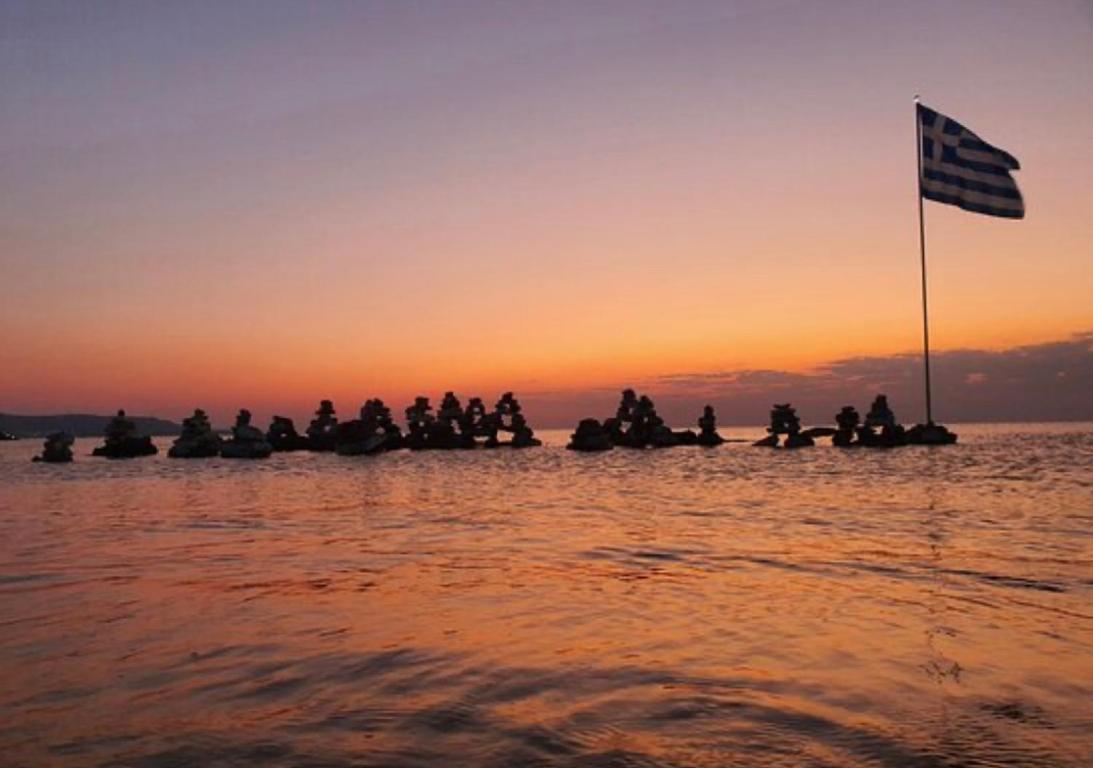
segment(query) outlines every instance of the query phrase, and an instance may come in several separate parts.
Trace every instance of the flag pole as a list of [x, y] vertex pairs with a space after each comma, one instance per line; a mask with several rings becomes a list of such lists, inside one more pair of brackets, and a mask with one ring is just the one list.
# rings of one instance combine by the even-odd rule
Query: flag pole
[[922, 158], [921, 119], [919, 113], [919, 95], [914, 95], [915, 111], [916, 141], [916, 157], [918, 169], [918, 207], [921, 277], [921, 287], [923, 322], [923, 335], [924, 357], [926, 420], [927, 425], [932, 425], [931, 381], [930, 370], [927, 289], [926, 258], [922, 182], [923, 171]]

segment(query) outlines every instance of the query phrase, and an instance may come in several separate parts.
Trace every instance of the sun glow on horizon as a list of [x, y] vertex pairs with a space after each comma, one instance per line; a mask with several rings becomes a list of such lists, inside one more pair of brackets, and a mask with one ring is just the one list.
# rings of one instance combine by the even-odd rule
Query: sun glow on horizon
[[143, 409], [179, 416], [202, 402], [222, 413], [240, 405], [299, 413], [321, 397], [405, 399], [419, 392], [592, 391], [682, 373], [761, 369], [802, 372], [841, 358], [914, 352], [921, 344], [911, 93], [920, 92], [1016, 154], [1029, 214], [1022, 222], [1001, 222], [927, 203], [932, 341], [936, 350], [1002, 349], [1060, 339], [1093, 328], [1088, 135], [1093, 110], [1074, 72], [1089, 72], [1088, 26], [1065, 4], [1044, 12], [1013, 5], [988, 17], [938, 4], [952, 28], [940, 35], [921, 9], [862, 7], [773, 9], [763, 3], [696, 4], [683, 14], [640, 4], [623, 16], [603, 8], [466, 8], [455, 24], [444, 9], [317, 9], [303, 17], [288, 8], [271, 7], [259, 17], [237, 8], [135, 13], [105, 5], [39, 18], [32, 7], [5, 26], [35, 45], [1, 46], [0, 141], [8, 197], [0, 211], [4, 369], [0, 373], [0, 411]]

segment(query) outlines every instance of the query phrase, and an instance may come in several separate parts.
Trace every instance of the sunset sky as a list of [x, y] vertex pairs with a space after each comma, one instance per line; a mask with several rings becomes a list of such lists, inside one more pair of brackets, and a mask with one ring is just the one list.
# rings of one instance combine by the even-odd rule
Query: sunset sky
[[[919, 349], [920, 323], [913, 94], [1018, 157], [1028, 218], [1009, 222], [926, 202], [933, 342], [939, 351], [1025, 349], [1082, 339], [1074, 359], [1088, 371], [1093, 304], [1093, 9], [1088, 2], [647, 2], [65, 3], [0, 1], [0, 412], [129, 411], [177, 418], [201, 405], [224, 423], [238, 407], [302, 417], [320, 397], [333, 397], [347, 414], [375, 394], [400, 407], [416, 394], [523, 392], [532, 402], [564, 401], [542, 419], [562, 423], [622, 384], [674, 387], [680, 377], [762, 370], [804, 374], [837, 360], [889, 357]], [[979, 386], [984, 380], [955, 373], [938, 387]]]

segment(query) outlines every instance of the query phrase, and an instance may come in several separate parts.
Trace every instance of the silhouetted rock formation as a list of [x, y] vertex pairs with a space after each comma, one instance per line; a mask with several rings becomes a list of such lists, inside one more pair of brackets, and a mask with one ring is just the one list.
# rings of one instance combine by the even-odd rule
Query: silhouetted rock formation
[[614, 445], [622, 445], [628, 441], [626, 433], [633, 421], [633, 413], [638, 403], [638, 399], [634, 390], [628, 388], [623, 391], [615, 416], [605, 420], [602, 427]]
[[[664, 422], [657, 413], [653, 401], [647, 396], [641, 395], [629, 413], [630, 425], [623, 435], [623, 439], [620, 445], [633, 448], [644, 448], [648, 446], [667, 447], [675, 443], [670, 431], [665, 427]], [[629, 391], [624, 391], [624, 403], [620, 407], [620, 412], [628, 400]]]
[[[504, 392], [497, 402], [493, 413], [484, 419], [483, 426], [486, 436], [485, 447], [492, 448], [506, 445], [515, 448], [522, 448], [539, 446], [542, 442], [533, 437], [533, 431], [528, 425], [525, 417], [522, 412], [522, 406], [512, 392]], [[498, 434], [502, 431], [512, 434], [511, 440], [504, 442], [499, 441]]]
[[[602, 428], [614, 446], [640, 448], [652, 447], [661, 448], [688, 445], [717, 445], [725, 441], [716, 434], [716, 423], [704, 436], [691, 430], [672, 431], [658, 414], [652, 399], [645, 395], [639, 396], [630, 388], [623, 390], [615, 416], [604, 421]], [[707, 407], [708, 415], [712, 417], [712, 408]], [[701, 418], [699, 422], [700, 429], [703, 422]]]
[[403, 444], [401, 430], [392, 420], [390, 410], [379, 398], [368, 401], [362, 406], [359, 419], [338, 425], [336, 440], [336, 452], [340, 455], [348, 456], [357, 455], [368, 455], [399, 448]]
[[16, 435], [10, 433], [2, 430], [0, 430], [0, 442], [7, 441], [15, 441], [19, 439]]
[[476, 448], [478, 444], [477, 439], [482, 438], [496, 437], [497, 428], [493, 418], [488, 413], [481, 397], [472, 397], [458, 420], [459, 430], [459, 443], [461, 448], [468, 449]]
[[894, 413], [889, 406], [885, 395], [879, 393], [874, 400], [863, 424], [857, 430], [859, 444], [868, 447], [890, 448], [902, 446], [907, 444], [907, 437], [904, 429], [896, 420]]
[[788, 404], [775, 404], [770, 413], [771, 425], [767, 428], [768, 436], [754, 443], [754, 445], [764, 447], [778, 447], [780, 443], [780, 435], [786, 435], [782, 448], [796, 448], [814, 446], [814, 441], [810, 436], [802, 434], [799, 419], [794, 408]]
[[894, 413], [889, 406], [886, 395], [878, 394], [875, 398], [868, 413], [865, 418], [864, 425], [868, 427], [877, 427], [882, 428], [886, 426], [893, 426], [897, 424]]
[[74, 442], [74, 436], [64, 432], [57, 432], [48, 436], [45, 441], [42, 454], [33, 458], [34, 462], [62, 463], [71, 462], [73, 458], [72, 446]]
[[321, 400], [319, 409], [315, 413], [316, 417], [310, 423], [306, 431], [309, 450], [323, 452], [335, 450], [336, 440], [337, 419], [335, 415], [335, 410], [331, 400]]
[[439, 410], [426, 431], [426, 447], [433, 449], [450, 450], [462, 447], [462, 442], [456, 432], [457, 427], [464, 416], [464, 411], [460, 402], [453, 392], [447, 391], [444, 396]]
[[431, 447], [429, 439], [431, 430], [436, 420], [432, 412], [432, 407], [427, 397], [418, 395], [412, 405], [405, 408], [405, 414], [408, 430], [404, 443], [410, 450], [421, 450]]
[[722, 444], [725, 440], [717, 432], [716, 418], [714, 410], [711, 405], [705, 405], [702, 416], [698, 420], [698, 424], [700, 432], [697, 438], [697, 444], [705, 446], [714, 446]]
[[[454, 392], [447, 392], [435, 417], [428, 398], [420, 395], [406, 410], [408, 432], [403, 444], [413, 450], [434, 449], [448, 450], [453, 449], [495, 448], [506, 446], [516, 448], [534, 447], [540, 445], [522, 412], [522, 406], [511, 391], [503, 394], [489, 413], [480, 397], [472, 397], [464, 410]], [[502, 442], [499, 438], [500, 431], [512, 434], [512, 439]]]
[[542, 445], [541, 441], [534, 437], [533, 431], [527, 424], [526, 419], [521, 413], [517, 412], [511, 419], [511, 426], [512, 434], [511, 447], [518, 448], [536, 447]]
[[597, 419], [588, 418], [580, 421], [568, 444], [566, 449], [584, 452], [595, 452], [611, 450], [616, 446], [609, 434]]
[[167, 455], [172, 458], [202, 458], [219, 456], [222, 441], [219, 435], [213, 431], [206, 413], [201, 409], [195, 409], [192, 416], [184, 419], [181, 434], [174, 442]]
[[832, 440], [833, 445], [841, 447], [851, 447], [859, 444], [855, 440], [860, 421], [860, 415], [853, 406], [844, 406], [835, 417], [837, 428]]
[[956, 443], [958, 436], [942, 425], [931, 422], [917, 425], [906, 431], [906, 439], [909, 444], [922, 445], [951, 445]]
[[104, 432], [105, 439], [104, 445], [98, 447], [93, 450], [93, 455], [112, 459], [131, 458], [156, 454], [158, 450], [152, 442], [151, 437], [137, 435], [134, 422], [126, 418], [125, 410], [119, 410], [116, 416], [111, 419]]
[[299, 435], [291, 418], [275, 415], [272, 419], [270, 426], [266, 433], [266, 439], [274, 452], [288, 452], [308, 449], [309, 443], [307, 437]]
[[236, 418], [236, 422], [232, 429], [232, 438], [222, 443], [221, 456], [225, 458], [252, 459], [260, 459], [269, 457], [273, 449], [261, 431], [251, 425], [251, 415], [249, 410], [241, 409]]
[[459, 400], [452, 391], [447, 391], [444, 396], [436, 416], [438, 421], [451, 425], [457, 422], [463, 417], [464, 413], [463, 409]]

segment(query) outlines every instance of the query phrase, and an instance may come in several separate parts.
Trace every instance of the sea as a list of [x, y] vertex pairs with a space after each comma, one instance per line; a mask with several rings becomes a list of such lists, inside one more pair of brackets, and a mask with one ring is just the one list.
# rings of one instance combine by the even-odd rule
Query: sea
[[[307, 453], [279, 454], [266, 461], [172, 460], [164, 455], [121, 462], [89, 457], [96, 440], [80, 439], [70, 465], [32, 464], [38, 440], [0, 443], [0, 766], [279, 767], [408, 766], [647, 768], [702, 766], [1056, 767], [1093, 765], [1093, 424], [952, 425], [961, 441], [949, 448], [769, 450], [741, 444], [585, 455], [564, 450], [567, 433], [547, 431], [542, 449], [391, 454], [352, 458]], [[723, 435], [746, 440], [761, 436], [759, 429], [727, 428]]]

